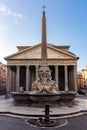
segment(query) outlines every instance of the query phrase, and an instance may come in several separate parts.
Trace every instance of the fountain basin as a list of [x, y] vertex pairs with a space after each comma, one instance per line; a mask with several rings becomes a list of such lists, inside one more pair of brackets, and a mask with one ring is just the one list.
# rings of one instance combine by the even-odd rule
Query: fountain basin
[[75, 98], [77, 93], [75, 92], [77, 91], [61, 91], [60, 94], [60, 99], [59, 100], [63, 102], [67, 102], [71, 101]]
[[66, 91], [60, 91], [57, 93], [35, 93], [31, 91], [32, 92], [28, 92], [24, 91], [23, 93], [17, 92], [13, 92], [11, 93], [13, 98], [15, 102], [15, 103], [22, 104], [33, 104], [33, 103], [37, 105], [37, 104], [41, 104], [45, 105], [45, 104], [49, 103], [50, 105], [56, 103], [54, 104], [58, 104], [60, 102], [71, 102], [76, 96], [76, 92], [74, 91], [70, 91], [64, 92]]
[[30, 97], [30, 100], [36, 102], [49, 102], [58, 101], [59, 99], [59, 93], [31, 93], [33, 92], [29, 93]]
[[29, 104], [29, 94], [25, 92], [11, 92], [12, 98], [14, 99], [14, 103], [18, 105], [27, 104]]

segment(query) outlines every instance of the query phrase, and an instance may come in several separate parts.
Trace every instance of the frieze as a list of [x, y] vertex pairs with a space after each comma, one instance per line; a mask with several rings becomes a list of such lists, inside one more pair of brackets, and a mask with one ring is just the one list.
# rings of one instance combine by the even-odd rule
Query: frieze
[[27, 60], [20, 60], [16, 61], [18, 60], [13, 61], [15, 60], [10, 60], [9, 62], [8, 60], [8, 65], [37, 65], [38, 61], [34, 60], [34, 61], [29, 60], [31, 61]]
[[[41, 64], [41, 60], [37, 59], [39, 60], [9, 60], [7, 64], [8, 65], [40, 65]], [[48, 59], [47, 62], [48, 65], [75, 65], [76, 64], [76, 60], [53, 60], [55, 59], [51, 60]]]

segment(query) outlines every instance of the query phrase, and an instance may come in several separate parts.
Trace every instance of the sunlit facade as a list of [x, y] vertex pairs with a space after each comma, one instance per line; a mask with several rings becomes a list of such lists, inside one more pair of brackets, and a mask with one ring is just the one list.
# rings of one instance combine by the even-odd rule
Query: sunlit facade
[[77, 83], [78, 89], [82, 88], [83, 86], [83, 76], [81, 72], [77, 72]]
[[83, 78], [83, 87], [86, 87], [87, 89], [87, 66], [85, 66], [81, 71]]
[[6, 86], [6, 66], [0, 62], [0, 88], [5, 88]]

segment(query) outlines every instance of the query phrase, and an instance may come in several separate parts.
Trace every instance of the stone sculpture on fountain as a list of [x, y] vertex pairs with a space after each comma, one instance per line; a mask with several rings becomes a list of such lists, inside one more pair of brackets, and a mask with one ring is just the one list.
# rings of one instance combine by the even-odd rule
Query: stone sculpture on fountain
[[40, 93], [57, 93], [58, 91], [58, 87], [56, 83], [54, 83], [56, 82], [52, 80], [51, 73], [50, 69], [46, 66], [47, 67], [43, 66], [45, 67], [41, 67], [38, 72], [38, 80], [34, 81], [34, 82], [32, 86], [32, 92], [33, 90], [36, 94], [37, 92]]

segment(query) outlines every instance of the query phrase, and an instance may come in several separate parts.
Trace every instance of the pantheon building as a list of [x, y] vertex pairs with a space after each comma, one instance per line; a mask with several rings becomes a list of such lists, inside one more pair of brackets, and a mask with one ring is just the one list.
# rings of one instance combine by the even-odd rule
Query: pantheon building
[[[26, 91], [31, 91], [33, 82], [38, 79], [38, 68], [40, 67], [41, 63], [41, 49], [42, 41], [45, 42], [47, 41], [46, 34], [46, 21], [45, 12], [43, 12], [42, 21], [42, 39], [41, 43], [37, 44], [33, 46], [17, 46], [18, 52], [4, 58], [7, 62], [7, 91], [10, 92], [15, 91], [19, 91], [20, 86], [24, 87], [25, 92]], [[61, 46], [47, 43], [47, 61], [46, 61], [51, 71], [52, 79], [56, 81], [56, 83], [58, 86], [58, 91], [77, 91], [77, 62], [78, 58], [76, 55], [69, 51], [70, 47], [71, 46]]]

